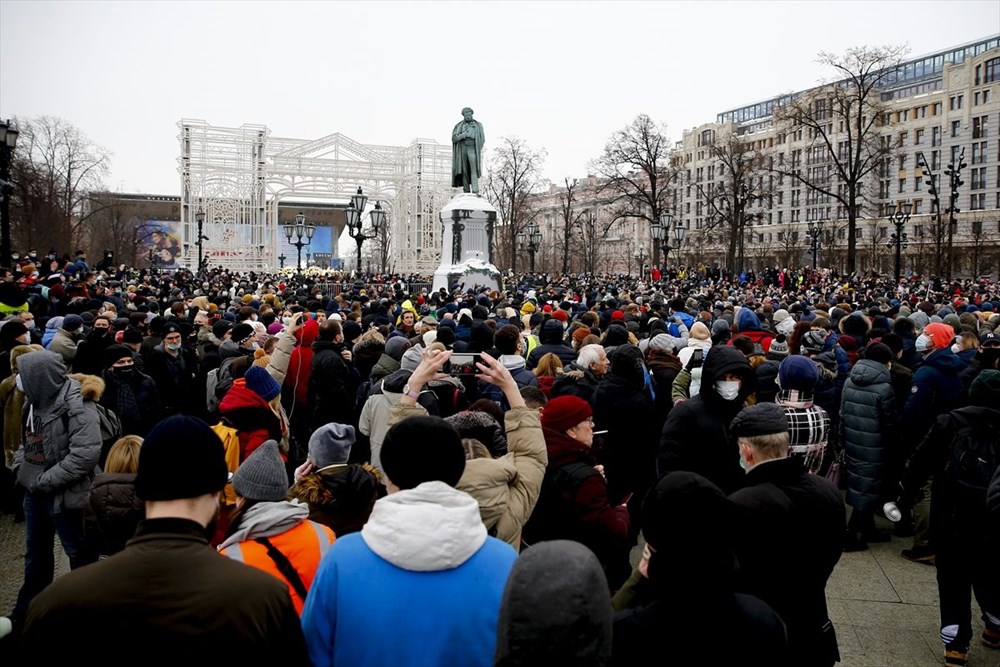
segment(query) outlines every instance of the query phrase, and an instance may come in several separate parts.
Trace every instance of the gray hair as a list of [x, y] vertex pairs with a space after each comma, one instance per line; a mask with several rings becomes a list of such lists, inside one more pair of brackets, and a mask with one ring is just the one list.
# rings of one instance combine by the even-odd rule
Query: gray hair
[[576, 365], [582, 369], [588, 368], [593, 364], [601, 362], [601, 352], [604, 352], [604, 348], [599, 344], [591, 344], [585, 346], [580, 349], [576, 360]]

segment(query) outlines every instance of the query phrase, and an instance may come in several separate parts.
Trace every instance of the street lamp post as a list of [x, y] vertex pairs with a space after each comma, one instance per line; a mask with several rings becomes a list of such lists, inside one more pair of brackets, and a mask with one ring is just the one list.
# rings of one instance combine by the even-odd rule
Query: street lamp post
[[676, 225], [673, 229], [675, 243], [671, 244], [670, 235], [671, 230], [670, 226], [673, 216], [671, 213], [662, 213], [659, 224], [653, 224], [651, 228], [654, 243], [657, 243], [664, 253], [664, 269], [666, 269], [670, 250], [674, 250], [679, 251], [682, 246], [686, 231], [686, 229], [680, 220], [677, 221]]
[[895, 247], [895, 260], [894, 264], [895, 278], [897, 285], [900, 279], [901, 269], [901, 253], [902, 247], [907, 246], [908, 236], [904, 229], [911, 216], [912, 206], [911, 202], [907, 201], [900, 204], [894, 212], [888, 216], [888, 220], [895, 228], [895, 232], [891, 234], [886, 246], [890, 248]]
[[205, 219], [205, 213], [200, 207], [195, 216], [197, 225], [197, 239], [196, 244], [198, 248], [198, 272], [201, 273], [204, 269], [203, 242], [210, 239], [203, 234], [203, 227]]
[[822, 244], [821, 238], [822, 234], [822, 219], [819, 223], [809, 222], [808, 225], [807, 234], [810, 240], [812, 251], [812, 267], [814, 271], [817, 269], [817, 253]]
[[277, 258], [279, 261], [279, 268], [282, 269], [284, 268], [284, 264], [287, 259], [287, 258], [282, 252]]
[[6, 122], [0, 121], [0, 260], [5, 264], [9, 263], [11, 254], [11, 236], [9, 202], [14, 189], [10, 179], [10, 166], [13, 150], [16, 146], [19, 131], [7, 120]]
[[362, 269], [362, 247], [365, 240], [376, 238], [385, 220], [386, 213], [381, 207], [381, 203], [377, 202], [369, 215], [373, 230], [372, 234], [366, 235], [363, 230], [363, 214], [368, 197], [363, 194], [363, 189], [359, 187], [357, 193], [351, 197], [351, 202], [345, 212], [349, 236], [356, 240], [357, 248], [357, 259], [356, 270], [360, 273]]
[[749, 190], [747, 185], [744, 181], [740, 186], [737, 200], [738, 204], [738, 222], [739, 244], [739, 269], [741, 273], [745, 270], [745, 245], [744, 241], [745, 223], [745, 210], [749, 197]]
[[532, 221], [527, 224], [526, 232], [519, 232], [516, 236], [517, 247], [519, 251], [528, 250], [530, 261], [530, 272], [535, 273], [535, 253], [539, 248], [541, 243], [542, 235], [536, 222]]
[[644, 269], [646, 260], [648, 257], [645, 250], [644, 245], [635, 256], [635, 258], [638, 264], [639, 272], [640, 277], [644, 275]]
[[948, 255], [947, 274], [946, 278], [950, 282], [952, 277], [953, 259], [953, 237], [956, 224], [956, 215], [960, 210], [958, 203], [959, 194], [958, 189], [965, 182], [961, 180], [961, 170], [967, 166], [964, 160], [965, 147], [963, 146], [960, 150], [957, 162], [950, 163], [944, 173], [950, 178], [950, 205], [948, 209], [949, 216], [948, 237]]
[[[287, 241], [297, 249], [297, 272], [301, 273], [302, 269], [301, 260], [302, 248], [311, 244], [311, 240], [315, 232], [315, 226], [310, 224], [306, 224], [306, 219], [303, 213], [299, 212], [295, 217], [295, 222], [283, 225], [283, 229], [285, 233]], [[294, 235], [296, 240], [292, 241]]]

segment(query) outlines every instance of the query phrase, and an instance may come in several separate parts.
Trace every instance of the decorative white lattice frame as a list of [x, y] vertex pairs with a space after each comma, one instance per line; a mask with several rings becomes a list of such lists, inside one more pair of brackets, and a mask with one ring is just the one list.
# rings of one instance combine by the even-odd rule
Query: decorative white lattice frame
[[[178, 123], [181, 152], [178, 170], [181, 176], [182, 266], [197, 266], [197, 229], [195, 215], [200, 208], [206, 212], [204, 253], [208, 260], [236, 270], [276, 269], [280, 235], [277, 210], [283, 200], [347, 203], [360, 185], [372, 205], [379, 200], [387, 213], [391, 231], [390, 264], [395, 271], [430, 273], [439, 265], [442, 229], [436, 213], [451, 196], [451, 148], [429, 139], [415, 139], [406, 147], [361, 144], [338, 132], [313, 140], [272, 137], [267, 126], [246, 124], [238, 128], [217, 127], [200, 120], [183, 119]], [[366, 255], [374, 248], [374, 242], [365, 243]]]

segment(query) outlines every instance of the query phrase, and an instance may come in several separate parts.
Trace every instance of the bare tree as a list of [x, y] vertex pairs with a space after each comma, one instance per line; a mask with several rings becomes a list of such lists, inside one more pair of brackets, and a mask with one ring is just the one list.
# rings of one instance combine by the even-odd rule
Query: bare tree
[[820, 52], [818, 61], [836, 71], [837, 81], [789, 98], [775, 109], [774, 115], [780, 136], [801, 140], [804, 131], [808, 169], [804, 170], [793, 160], [777, 170], [823, 197], [837, 201], [847, 210], [847, 273], [856, 269], [856, 240], [857, 222], [865, 205], [869, 176], [883, 160], [895, 151], [896, 144], [880, 133], [888, 108], [881, 98], [881, 90], [907, 51], [905, 47], [892, 46], [878, 47], [863, 46], [849, 49], [842, 55]]
[[989, 272], [991, 261], [988, 251], [989, 247], [993, 245], [992, 240], [986, 232], [983, 219], [976, 215], [968, 224], [967, 232], [965, 236], [966, 244], [966, 255], [970, 276], [974, 280], [978, 280], [980, 276]]
[[601, 249], [608, 232], [609, 227], [600, 222], [596, 213], [591, 210], [585, 210], [578, 217], [576, 238], [579, 240], [577, 244], [583, 272], [593, 273], [597, 271], [598, 262], [602, 254]]
[[61, 248], [68, 251], [81, 247], [86, 238], [86, 227], [88, 219], [102, 209], [98, 206], [86, 205], [90, 192], [102, 190], [102, 178], [108, 174], [110, 166], [110, 152], [90, 140], [76, 127], [61, 118], [42, 116], [34, 119], [17, 119], [15, 123], [20, 131], [20, 138], [12, 160], [11, 175], [15, 185], [11, 208], [12, 236], [20, 246]]
[[110, 249], [119, 261], [132, 266], [138, 266], [143, 250], [150, 241], [155, 228], [148, 223], [148, 216], [144, 214], [145, 204], [125, 203], [117, 193], [109, 192], [94, 192], [89, 195], [85, 203], [85, 207], [87, 224], [83, 227], [82, 232], [85, 236], [82, 245], [89, 248], [92, 256], [103, 255], [104, 250]]
[[496, 256], [505, 260], [508, 268], [517, 271], [517, 250], [516, 237], [538, 213], [529, 205], [530, 195], [538, 190], [542, 182], [541, 171], [545, 156], [544, 149], [534, 150], [523, 140], [517, 137], [503, 137], [498, 143], [498, 147], [494, 149], [488, 163], [484, 185], [485, 196], [497, 210], [500, 221], [493, 233], [497, 251]]
[[[602, 155], [592, 163], [592, 167], [603, 181], [601, 191], [609, 195], [614, 209], [614, 216], [605, 224], [609, 226], [625, 218], [640, 219], [652, 224], [658, 221], [661, 213], [667, 208], [670, 182], [674, 179], [676, 174], [669, 161], [670, 143], [664, 125], [657, 125], [647, 114], [639, 114], [629, 125], [613, 134], [606, 144]], [[654, 243], [652, 263], [659, 266], [659, 247]]]
[[565, 191], [559, 195], [560, 213], [560, 227], [558, 231], [556, 245], [561, 252], [561, 272], [565, 275], [569, 270], [571, 249], [573, 242], [573, 233], [577, 228], [583, 213], [576, 211], [574, 194], [578, 186], [578, 179], [565, 178]]
[[885, 260], [895, 251], [887, 246], [889, 240], [887, 229], [879, 218], [872, 218], [864, 221], [863, 232], [859, 235], [862, 239], [864, 249], [868, 259], [869, 270], [882, 273], [885, 268]]

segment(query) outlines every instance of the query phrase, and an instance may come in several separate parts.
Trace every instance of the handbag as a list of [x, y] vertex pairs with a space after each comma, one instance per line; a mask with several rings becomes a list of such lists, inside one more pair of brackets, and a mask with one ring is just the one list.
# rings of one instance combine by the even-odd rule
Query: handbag
[[841, 450], [831, 464], [826, 474], [826, 478], [834, 484], [837, 488], [842, 490], [846, 488], [846, 476], [844, 473], [844, 450]]

